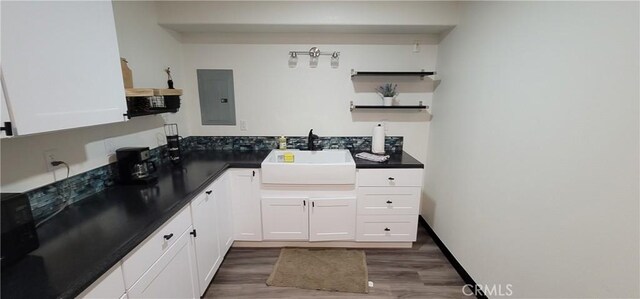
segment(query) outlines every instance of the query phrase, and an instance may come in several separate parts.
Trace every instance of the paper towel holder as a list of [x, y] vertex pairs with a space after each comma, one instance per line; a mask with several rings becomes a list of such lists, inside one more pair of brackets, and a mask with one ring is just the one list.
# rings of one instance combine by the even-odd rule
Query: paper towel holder
[[383, 126], [383, 123], [377, 123], [373, 130], [371, 145], [371, 152], [375, 154], [384, 154], [385, 152], [385, 126]]

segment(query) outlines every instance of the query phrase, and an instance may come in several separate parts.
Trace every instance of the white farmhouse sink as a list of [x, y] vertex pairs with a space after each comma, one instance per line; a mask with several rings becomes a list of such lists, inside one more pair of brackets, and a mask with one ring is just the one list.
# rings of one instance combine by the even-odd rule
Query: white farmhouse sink
[[[311, 184], [355, 184], [355, 174], [356, 172], [355, 163], [349, 150], [337, 150], [306, 151], [296, 150], [272, 150], [269, 155], [265, 158], [261, 165], [262, 183], [269, 184], [302, 184], [306, 185]], [[286, 153], [292, 153], [294, 156], [294, 162], [283, 162], [282, 156]]]

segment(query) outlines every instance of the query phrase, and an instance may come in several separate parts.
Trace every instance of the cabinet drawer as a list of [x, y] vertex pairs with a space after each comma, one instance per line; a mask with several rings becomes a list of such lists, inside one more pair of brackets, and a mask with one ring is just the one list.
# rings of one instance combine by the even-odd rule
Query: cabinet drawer
[[358, 190], [358, 214], [370, 214], [413, 215], [417, 215], [419, 210], [420, 187], [360, 187]]
[[358, 216], [357, 231], [356, 241], [379, 242], [412, 242], [416, 240], [418, 215], [368, 215], [366, 216]]
[[189, 228], [191, 224], [191, 218], [189, 206], [186, 207], [149, 237], [131, 253], [125, 258], [122, 266], [125, 280], [125, 284], [128, 290], [164, 253], [167, 249], [173, 245], [183, 232]]
[[422, 181], [423, 169], [360, 169], [358, 172], [358, 186], [377, 186], [381, 187], [388, 186], [414, 186], [418, 187], [422, 186]]

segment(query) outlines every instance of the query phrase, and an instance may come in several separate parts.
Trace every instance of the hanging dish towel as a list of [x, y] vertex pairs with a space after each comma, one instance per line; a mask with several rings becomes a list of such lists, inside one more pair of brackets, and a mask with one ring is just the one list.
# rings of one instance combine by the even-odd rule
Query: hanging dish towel
[[383, 162], [387, 161], [390, 157], [389, 155], [375, 155], [370, 153], [362, 152], [355, 155], [358, 158], [375, 162]]

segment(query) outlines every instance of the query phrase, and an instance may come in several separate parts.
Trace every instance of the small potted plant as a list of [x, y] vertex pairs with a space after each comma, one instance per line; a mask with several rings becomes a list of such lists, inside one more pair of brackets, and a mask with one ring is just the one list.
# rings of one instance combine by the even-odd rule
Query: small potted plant
[[383, 105], [386, 106], [392, 106], [393, 101], [398, 94], [400, 94], [396, 91], [397, 85], [397, 84], [388, 83], [383, 85], [376, 88], [377, 93], [383, 98]]

